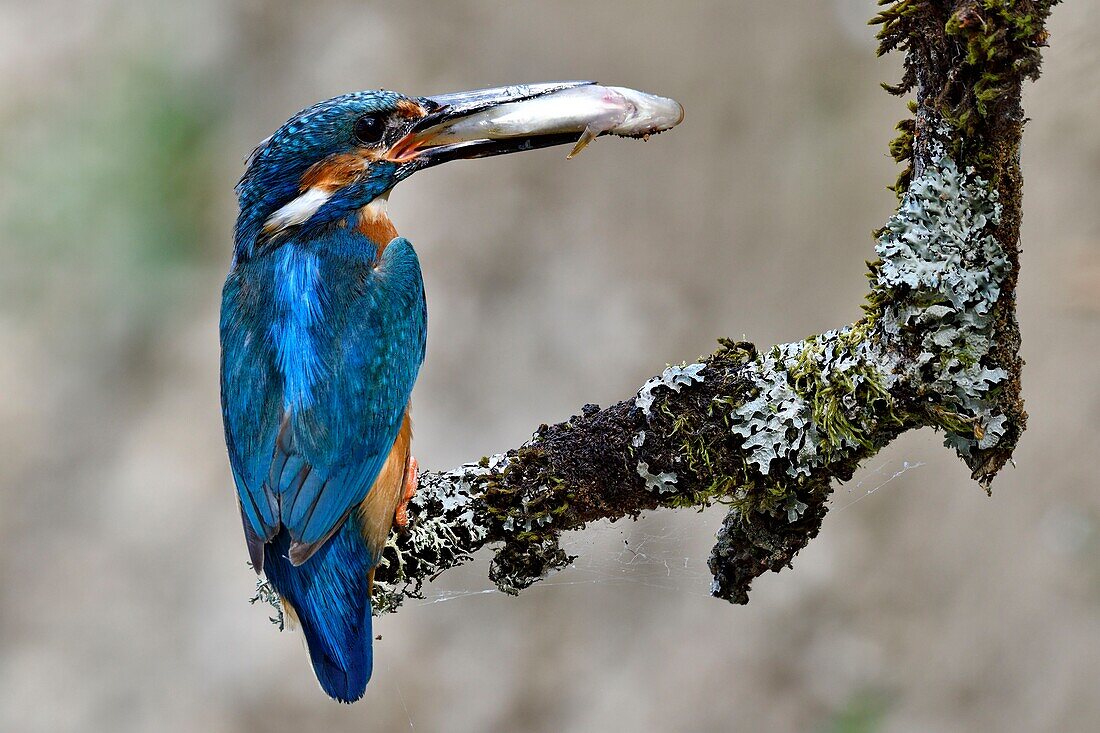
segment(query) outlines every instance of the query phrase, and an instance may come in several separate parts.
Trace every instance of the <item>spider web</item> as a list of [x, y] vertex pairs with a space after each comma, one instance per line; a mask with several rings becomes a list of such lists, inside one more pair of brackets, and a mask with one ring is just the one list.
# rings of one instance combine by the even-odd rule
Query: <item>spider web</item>
[[[725, 506], [718, 505], [686, 517], [655, 514], [634, 523], [595, 523], [580, 531], [566, 533], [560, 542], [566, 553], [577, 557], [571, 565], [526, 589], [524, 593], [554, 592], [562, 587], [597, 584], [637, 585], [659, 591], [708, 597], [712, 577], [707, 567], [707, 559], [715, 530], [725, 512]], [[836, 490], [830, 500], [832, 514], [840, 513], [887, 487], [902, 485], [895, 480], [909, 471], [924, 466], [925, 462], [886, 460], [876, 467], [863, 470], [858, 480]], [[407, 600], [406, 606], [428, 606], [502, 593], [485, 578], [483, 587], [452, 589], [427, 587], [424, 600]]]

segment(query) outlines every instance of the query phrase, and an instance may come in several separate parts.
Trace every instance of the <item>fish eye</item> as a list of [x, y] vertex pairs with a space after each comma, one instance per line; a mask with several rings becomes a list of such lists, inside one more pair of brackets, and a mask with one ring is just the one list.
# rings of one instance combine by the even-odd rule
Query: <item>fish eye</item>
[[381, 140], [386, 129], [385, 121], [379, 116], [370, 114], [359, 117], [356, 121], [353, 128], [353, 135], [356, 141], [365, 145], [371, 145], [377, 143]]

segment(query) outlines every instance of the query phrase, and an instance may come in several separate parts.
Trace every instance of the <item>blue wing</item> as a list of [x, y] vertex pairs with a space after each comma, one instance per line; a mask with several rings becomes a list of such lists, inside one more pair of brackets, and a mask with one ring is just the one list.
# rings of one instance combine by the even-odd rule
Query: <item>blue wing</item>
[[329, 240], [306, 248], [290, 242], [268, 255], [238, 265], [227, 280], [222, 305], [222, 393], [226, 437], [254, 567], [262, 565], [262, 546], [284, 526], [291, 536], [291, 559], [297, 564], [303, 562], [339, 528], [350, 511], [366, 497], [396, 438], [425, 351], [426, 317], [422, 279], [416, 254], [408, 241], [399, 237], [389, 244], [377, 262], [365, 260], [347, 240], [356, 234], [338, 229]]

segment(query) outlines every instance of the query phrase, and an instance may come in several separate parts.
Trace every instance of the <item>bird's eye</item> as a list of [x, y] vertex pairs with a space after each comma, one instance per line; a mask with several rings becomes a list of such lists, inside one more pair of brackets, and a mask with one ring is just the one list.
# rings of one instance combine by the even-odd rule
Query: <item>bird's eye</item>
[[384, 120], [378, 116], [370, 115], [364, 115], [356, 120], [353, 130], [353, 135], [358, 142], [365, 145], [371, 145], [379, 142], [382, 138], [386, 128]]

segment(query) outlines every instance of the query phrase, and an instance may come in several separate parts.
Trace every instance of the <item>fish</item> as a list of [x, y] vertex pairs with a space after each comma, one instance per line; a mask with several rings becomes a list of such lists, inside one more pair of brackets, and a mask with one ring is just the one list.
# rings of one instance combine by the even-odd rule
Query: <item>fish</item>
[[684, 121], [684, 108], [675, 100], [627, 88], [591, 84], [583, 86], [571, 87], [512, 104], [506, 103], [477, 112], [443, 129], [430, 128], [419, 133], [417, 137], [430, 138], [433, 145], [451, 145], [487, 139], [496, 140], [529, 137], [536, 126], [541, 134], [578, 134], [578, 140], [566, 158], [574, 158], [596, 137], [607, 134], [629, 138], [644, 138], [670, 129]]

